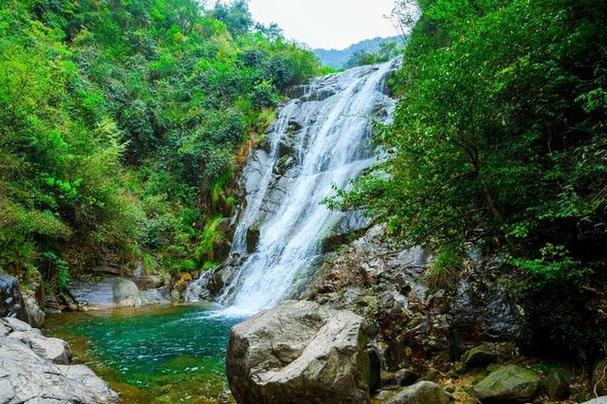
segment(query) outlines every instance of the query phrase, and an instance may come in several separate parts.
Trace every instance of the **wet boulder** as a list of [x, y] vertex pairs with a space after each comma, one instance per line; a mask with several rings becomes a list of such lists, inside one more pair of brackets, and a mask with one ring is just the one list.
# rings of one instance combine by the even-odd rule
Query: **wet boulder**
[[509, 365], [500, 368], [491, 373], [484, 379], [474, 386], [474, 392], [477, 398], [484, 403], [498, 403], [502, 402], [523, 403], [532, 399], [536, 393], [538, 389], [540, 381], [537, 373], [529, 369], [515, 365]]
[[226, 362], [229, 384], [234, 396], [239, 403], [319, 403], [364, 403], [368, 401], [371, 381], [369, 355], [367, 351], [367, 334], [363, 318], [349, 311], [340, 311], [324, 308], [316, 303], [305, 301], [287, 301], [268, 311], [261, 313], [234, 327], [231, 332]]

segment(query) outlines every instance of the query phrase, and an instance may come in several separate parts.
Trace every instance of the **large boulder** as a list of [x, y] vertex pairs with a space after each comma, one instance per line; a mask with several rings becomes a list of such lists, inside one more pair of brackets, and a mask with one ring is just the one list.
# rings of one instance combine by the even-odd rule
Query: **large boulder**
[[26, 312], [22, 296], [19, 289], [19, 283], [17, 279], [4, 273], [0, 269], [0, 317], [15, 317], [23, 320], [27, 320], [27, 312]]
[[504, 402], [519, 403], [523, 403], [528, 401], [533, 398], [538, 389], [540, 381], [539, 377], [536, 372], [516, 365], [509, 365], [500, 368], [491, 373], [474, 387], [474, 394], [484, 403]]
[[53, 402], [70, 403], [113, 403], [118, 401], [118, 395], [110, 389], [108, 385], [94, 374], [88, 367], [81, 365], [70, 365], [69, 348], [64, 341], [42, 336], [39, 331], [17, 319], [0, 319], [0, 355], [2, 366], [0, 366], [0, 402], [9, 404], [26, 402], [31, 403]]
[[364, 403], [368, 401], [371, 381], [366, 329], [363, 318], [351, 312], [326, 309], [315, 303], [306, 301], [287, 301], [271, 310], [261, 313], [234, 327], [231, 332], [227, 356], [227, 373], [230, 387], [236, 400], [240, 403], [321, 403]]
[[444, 392], [440, 386], [435, 383], [427, 381], [421, 381], [404, 389], [385, 403], [390, 404], [446, 404], [450, 402], [450, 397]]
[[124, 307], [139, 307], [147, 305], [166, 304], [171, 304], [170, 297], [167, 290], [163, 288], [140, 291], [136, 283], [129, 279], [118, 277], [107, 277], [99, 281], [76, 281], [72, 282], [69, 292], [71, 296], [79, 307], [87, 309], [106, 309]]

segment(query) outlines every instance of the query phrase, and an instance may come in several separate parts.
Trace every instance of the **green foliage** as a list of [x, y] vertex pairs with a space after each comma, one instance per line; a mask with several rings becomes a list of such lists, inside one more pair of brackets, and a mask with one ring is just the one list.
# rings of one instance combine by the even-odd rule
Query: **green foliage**
[[69, 270], [69, 265], [64, 260], [60, 258], [53, 252], [48, 251], [41, 254], [41, 263], [43, 270], [42, 272], [45, 278], [51, 285], [51, 292], [58, 293], [67, 291], [71, 281], [71, 278]]
[[404, 48], [402, 44], [397, 41], [388, 41], [381, 44], [381, 46], [376, 51], [368, 51], [364, 50], [356, 52], [348, 61], [345, 67], [348, 68], [365, 65], [382, 63], [393, 59], [402, 54]]
[[237, 36], [245, 34], [251, 30], [254, 24], [251, 14], [250, 14], [246, 0], [235, 0], [228, 4], [225, 4], [219, 1], [216, 2], [213, 12], [213, 15], [216, 19], [225, 23], [232, 35]]
[[[370, 215], [382, 220], [394, 234], [411, 243], [423, 243], [439, 251], [450, 245], [462, 250], [472, 243], [487, 252], [502, 254], [504, 265], [514, 267], [521, 277], [531, 306], [546, 307], [539, 301], [547, 294], [580, 296], [577, 292], [594, 283], [604, 284], [607, 259], [607, 160], [605, 90], [607, 86], [607, 60], [604, 47], [596, 45], [607, 43], [607, 12], [604, 2], [593, 0], [486, 0], [480, 1], [431, 0], [421, 2], [423, 14], [406, 47], [403, 69], [392, 79], [394, 89], [401, 97], [393, 125], [379, 130], [378, 142], [394, 152], [388, 160], [377, 165], [374, 171], [357, 182], [352, 192], [339, 192], [341, 205], [364, 207]], [[558, 305], [563, 318], [572, 318], [577, 306], [564, 297], [569, 305]], [[579, 312], [588, 324], [594, 324], [597, 315]], [[547, 326], [537, 332], [553, 334], [558, 331]], [[543, 324], [555, 324], [559, 321], [546, 319]], [[589, 342], [578, 338], [581, 346]]]
[[424, 274], [424, 279], [429, 286], [436, 289], [455, 287], [457, 284], [458, 274], [464, 269], [463, 256], [463, 252], [452, 246], [445, 246], [439, 251], [434, 256], [429, 267]]
[[212, 261], [214, 258], [215, 245], [223, 239], [224, 235], [219, 228], [222, 218], [218, 217], [207, 223], [200, 237], [199, 243], [194, 255], [198, 263], [203, 267], [205, 262]]
[[255, 26], [244, 0], [205, 10], [196, 0], [153, 0], [127, 1], [7, 0], [0, 7], [0, 246], [0, 265], [21, 274], [29, 267], [49, 267], [42, 273], [61, 289], [68, 281], [68, 267], [38, 252], [53, 251], [75, 271], [100, 263], [127, 264], [143, 251], [157, 257], [161, 268], [185, 270], [200, 268], [204, 263], [191, 261], [192, 249], [207, 242], [204, 230], [207, 219], [235, 204], [229, 188], [236, 168], [236, 155], [245, 139], [265, 130], [260, 123], [266, 122], [269, 108], [275, 108], [284, 89], [318, 73], [321, 67], [312, 53], [284, 40], [277, 26]]

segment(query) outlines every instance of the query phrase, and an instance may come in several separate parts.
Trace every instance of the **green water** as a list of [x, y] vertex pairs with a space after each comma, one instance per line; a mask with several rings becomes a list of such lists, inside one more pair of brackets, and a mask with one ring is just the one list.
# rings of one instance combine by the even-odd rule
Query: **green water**
[[150, 402], [187, 402], [200, 403], [231, 402], [226, 381], [224, 359], [230, 328], [240, 320], [219, 316], [208, 308], [196, 306], [181, 306], [177, 307], [132, 310], [116, 310], [108, 312], [68, 313], [50, 317], [46, 324], [47, 334], [62, 338], [70, 342], [76, 361], [88, 365], [121, 394], [121, 402], [127, 403]]

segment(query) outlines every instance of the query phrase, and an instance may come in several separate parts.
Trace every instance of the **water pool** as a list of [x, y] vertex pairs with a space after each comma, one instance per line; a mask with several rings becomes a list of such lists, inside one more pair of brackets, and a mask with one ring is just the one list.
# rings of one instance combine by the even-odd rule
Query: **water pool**
[[66, 313], [49, 317], [45, 325], [46, 334], [62, 338], [69, 342], [73, 351], [75, 361], [89, 366], [121, 394], [121, 403], [156, 402], [182, 402], [203, 403], [232, 402], [227, 385], [224, 360], [230, 328], [241, 320], [236, 318], [227, 318], [219, 315], [210, 308], [202, 306], [178, 306], [172, 307], [137, 309], [123, 309], [104, 312]]

